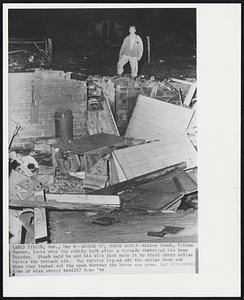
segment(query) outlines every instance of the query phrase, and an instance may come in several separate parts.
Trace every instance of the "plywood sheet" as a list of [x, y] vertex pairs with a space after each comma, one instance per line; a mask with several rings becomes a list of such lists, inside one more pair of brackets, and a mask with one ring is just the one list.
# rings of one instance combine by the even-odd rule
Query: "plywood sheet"
[[180, 137], [169, 139], [168, 138], [167, 142], [158, 141], [132, 147], [121, 149], [114, 151], [114, 155], [118, 163], [117, 167], [121, 169], [119, 172], [123, 172], [128, 180], [129, 179], [138, 176], [163, 168], [185, 161], [186, 163], [186, 168], [194, 168], [197, 164], [196, 151], [192, 144], [189, 140], [186, 134], [185, 134]]
[[154, 140], [158, 139], [163, 140], [170, 138], [173, 136], [179, 136], [185, 132], [192, 118], [194, 111], [190, 109], [147, 97], [145, 96], [139, 95], [137, 103], [135, 107], [131, 118], [126, 131], [125, 136], [130, 137], [137, 138], [141, 138], [149, 140]]

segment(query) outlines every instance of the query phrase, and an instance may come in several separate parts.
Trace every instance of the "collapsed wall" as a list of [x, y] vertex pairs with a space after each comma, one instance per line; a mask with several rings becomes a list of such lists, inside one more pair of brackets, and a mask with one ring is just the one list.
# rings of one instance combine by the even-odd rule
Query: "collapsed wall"
[[9, 88], [8, 92], [9, 110], [9, 135], [10, 137], [16, 122], [22, 125], [19, 134], [15, 138], [11, 147], [16, 147], [27, 146], [34, 143], [39, 139], [45, 137], [51, 137], [55, 136], [55, 122], [54, 115], [58, 108], [68, 109], [72, 110], [73, 116], [73, 124], [74, 136], [87, 134], [87, 91], [86, 82], [74, 80], [67, 78], [67, 74], [62, 71], [45, 71], [37, 70], [33, 73], [9, 73]]

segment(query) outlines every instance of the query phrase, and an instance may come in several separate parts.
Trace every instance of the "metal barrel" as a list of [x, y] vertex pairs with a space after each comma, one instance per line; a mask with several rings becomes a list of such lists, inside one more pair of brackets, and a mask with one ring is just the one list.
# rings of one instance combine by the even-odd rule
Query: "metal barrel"
[[65, 137], [71, 139], [73, 139], [73, 118], [72, 111], [70, 110], [65, 110], [61, 111], [57, 111], [54, 116], [55, 120], [55, 133], [56, 137]]

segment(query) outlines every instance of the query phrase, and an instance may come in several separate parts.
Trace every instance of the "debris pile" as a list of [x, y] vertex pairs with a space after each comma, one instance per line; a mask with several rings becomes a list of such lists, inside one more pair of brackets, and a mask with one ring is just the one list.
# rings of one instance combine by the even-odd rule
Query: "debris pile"
[[51, 39], [34, 41], [18, 39], [14, 38], [9, 38], [9, 62], [8, 64], [9, 68], [9, 72], [20, 72], [34, 70], [37, 68], [42, 67], [49, 65], [52, 61], [52, 43]]
[[[10, 225], [11, 243], [32, 242], [52, 242], [48, 228], [55, 215], [55, 211], [80, 211], [90, 226], [123, 227], [123, 216], [132, 217], [142, 214], [160, 216], [167, 219], [169, 214], [178, 220], [178, 212], [182, 210], [197, 209], [197, 147], [196, 136], [197, 132], [196, 119], [196, 83], [173, 78], [162, 82], [157, 82], [153, 77], [148, 80], [140, 77], [133, 81], [126, 77], [113, 77], [91, 76], [87, 79], [87, 107], [88, 117], [87, 124], [89, 136], [67, 136], [60, 131], [59, 136], [36, 142], [35, 147], [29, 154], [25, 155], [11, 151], [11, 143], [9, 149], [10, 198], [9, 203], [11, 211]], [[185, 230], [185, 225], [179, 226], [178, 222], [176, 227], [174, 223], [163, 226], [159, 223], [157, 231], [148, 229], [144, 235], [163, 238], [171, 234], [176, 236]]]

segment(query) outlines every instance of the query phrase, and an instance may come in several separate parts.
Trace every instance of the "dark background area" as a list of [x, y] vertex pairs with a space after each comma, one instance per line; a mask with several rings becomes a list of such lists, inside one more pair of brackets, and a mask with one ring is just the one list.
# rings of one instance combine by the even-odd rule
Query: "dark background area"
[[142, 36], [150, 35], [153, 40], [159, 40], [168, 35], [172, 36], [175, 42], [188, 43], [195, 43], [196, 35], [196, 9], [105, 9], [35, 9], [15, 10], [9, 10], [9, 37], [34, 38], [39, 38], [50, 37], [56, 40], [60, 37], [63, 39], [69, 39], [73, 34], [80, 35], [81, 39], [86, 35], [86, 31], [90, 23], [95, 22], [101, 22], [108, 19], [112, 22], [118, 22], [123, 28], [123, 36], [127, 35], [129, 25], [133, 24], [136, 25], [138, 34]]
[[[137, 34], [141, 35], [144, 45], [144, 54], [139, 66], [140, 74], [143, 65], [147, 63], [147, 49], [146, 36], [150, 35], [151, 49], [151, 63], [161, 59], [163, 63], [181, 56], [196, 57], [196, 9], [190, 9], [186, 8], [178, 9], [129, 9], [125, 9], [19, 9], [9, 10], [9, 37], [35, 40], [47, 38], [51, 38], [53, 42], [54, 60], [54, 64], [58, 67], [68, 71], [70, 68], [67, 63], [73, 60], [74, 64], [73, 69], [76, 68], [82, 64], [83, 70], [89, 68], [90, 73], [112, 74], [116, 73], [116, 64], [120, 47], [124, 37], [128, 34], [128, 26], [135, 25], [137, 29]], [[78, 58], [88, 58], [85, 63], [78, 60]], [[105, 21], [109, 22], [109, 31], [106, 26]], [[104, 66], [108, 67], [104, 71]], [[119, 32], [117, 29], [119, 25]]]

